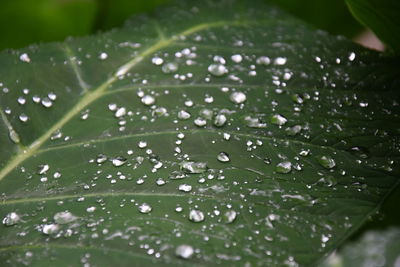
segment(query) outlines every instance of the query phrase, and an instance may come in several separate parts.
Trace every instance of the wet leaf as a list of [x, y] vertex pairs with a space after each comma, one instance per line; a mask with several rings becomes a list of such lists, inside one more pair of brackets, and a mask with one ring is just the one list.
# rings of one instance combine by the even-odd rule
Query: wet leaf
[[393, 60], [362, 48], [341, 37], [335, 37], [309, 27], [280, 11], [257, 2], [237, 3], [230, 1], [211, 3], [200, 1], [197, 6], [177, 5], [161, 10], [153, 16], [132, 19], [121, 29], [94, 36], [0, 53], [0, 97], [1, 113], [0, 134], [0, 176], [1, 190], [0, 213], [3, 223], [0, 229], [0, 261], [9, 265], [78, 264], [103, 265], [209, 265], [219, 264], [281, 266], [307, 265], [319, 261], [361, 225], [397, 183], [399, 172], [399, 100]]

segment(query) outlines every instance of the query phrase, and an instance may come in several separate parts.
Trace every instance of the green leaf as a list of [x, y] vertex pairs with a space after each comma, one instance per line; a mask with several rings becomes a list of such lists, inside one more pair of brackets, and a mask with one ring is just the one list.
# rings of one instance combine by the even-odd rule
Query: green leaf
[[151, 264], [176, 265], [212, 265], [219, 264], [279, 266], [309, 265], [320, 260], [360, 226], [399, 181], [399, 99], [396, 61], [360, 47], [347, 40], [315, 30], [280, 11], [258, 2], [236, 2], [227, 0], [216, 3], [201, 0], [194, 6], [183, 3], [162, 10], [150, 17], [139, 17], [128, 22], [124, 28], [99, 35], [0, 53], [1, 107], [0, 140], [0, 218], [4, 218], [0, 230], [0, 261], [8, 265], [111, 265], [126, 266]]
[[358, 240], [345, 245], [341, 250], [332, 254], [321, 266], [333, 267], [350, 266], [398, 266], [400, 263], [400, 243], [398, 242], [400, 238], [400, 229], [396, 228], [389, 228], [389, 229], [378, 231], [368, 231]]
[[345, 0], [354, 16], [364, 25], [369, 28], [384, 42], [397, 53], [400, 51], [400, 16], [398, 15], [400, 10], [400, 2], [395, 0]]

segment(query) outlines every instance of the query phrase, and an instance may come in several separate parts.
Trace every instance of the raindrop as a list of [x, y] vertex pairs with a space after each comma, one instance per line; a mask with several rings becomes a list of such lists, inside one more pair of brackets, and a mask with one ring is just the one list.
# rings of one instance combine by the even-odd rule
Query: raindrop
[[66, 211], [62, 211], [64, 212], [59, 212], [55, 214], [53, 218], [56, 223], [59, 224], [65, 224], [70, 223], [76, 220], [78, 218], [71, 213], [72, 212]]
[[38, 174], [40, 175], [45, 174], [49, 169], [49, 165], [47, 164], [43, 164], [45, 165], [39, 165], [38, 168]]
[[156, 65], [160, 65], [163, 64], [164, 60], [160, 57], [153, 57], [151, 61], [152, 61], [152, 63]]
[[29, 118], [26, 114], [22, 113], [23, 114], [19, 115], [19, 120], [22, 122], [27, 122]]
[[217, 156], [218, 161], [223, 162], [225, 163], [230, 161], [229, 155], [225, 152], [220, 152]]
[[282, 65], [286, 64], [287, 60], [287, 58], [282, 57], [278, 57], [274, 60], [274, 64], [277, 65]]
[[208, 70], [212, 75], [217, 76], [217, 77], [222, 76], [227, 73], [228, 73], [228, 70], [225, 65], [219, 64], [211, 64], [210, 66], [209, 64]]
[[234, 92], [230, 95], [230, 99], [233, 103], [237, 104], [240, 104], [246, 101], [246, 95], [242, 92]]
[[206, 125], [207, 123], [207, 121], [203, 118], [199, 117], [194, 120], [194, 124], [199, 127], [202, 127]]
[[190, 118], [191, 116], [192, 115], [188, 112], [184, 110], [180, 110], [178, 113], [178, 118], [182, 120], [186, 120]]
[[124, 165], [126, 163], [127, 159], [123, 157], [119, 156], [120, 157], [117, 157], [113, 159], [112, 160], [112, 164], [117, 167]]
[[189, 220], [193, 222], [200, 222], [204, 221], [205, 217], [203, 212], [199, 210], [191, 210], [189, 213]]
[[101, 53], [100, 54], [98, 58], [101, 60], [104, 60], [108, 58], [108, 54], [104, 52], [103, 52]]
[[9, 137], [13, 143], [14, 142], [16, 144], [20, 143], [20, 138], [16, 131], [15, 130], [11, 128], [10, 130], [9, 128]]
[[152, 211], [152, 207], [148, 204], [146, 203], [142, 203], [138, 208], [139, 212], [142, 213], [146, 214], [151, 212]]
[[290, 172], [291, 172], [292, 166], [291, 162], [287, 161], [283, 162], [278, 163], [275, 169], [277, 173], [281, 173], [286, 174]]
[[179, 258], [187, 259], [191, 258], [194, 253], [194, 250], [192, 246], [188, 245], [181, 245], [177, 247], [175, 251], [176, 256], [181, 257]]
[[185, 161], [179, 164], [181, 169], [182, 170], [187, 173], [194, 174], [202, 173], [206, 171], [207, 169], [207, 164], [204, 162]]
[[257, 57], [256, 63], [260, 65], [269, 65], [271, 62], [270, 58], [266, 56], [262, 56], [258, 58]]
[[190, 192], [192, 190], [192, 186], [187, 184], [182, 184], [180, 185], [179, 185], [178, 189], [181, 191], [186, 192]]
[[23, 62], [30, 63], [31, 61], [31, 60], [27, 53], [24, 53], [20, 55], [19, 59]]
[[178, 69], [178, 64], [174, 62], [169, 62], [171, 63], [167, 63], [162, 66], [162, 72], [167, 74], [170, 73], [175, 73]]
[[240, 63], [243, 59], [243, 57], [239, 54], [235, 54], [231, 56], [232, 61], [234, 61], [236, 63]]
[[223, 114], [219, 114], [215, 116], [214, 121], [215, 122], [213, 122], [215, 126], [220, 127], [224, 126], [227, 120], [226, 116]]
[[59, 225], [57, 224], [47, 224], [43, 226], [42, 233], [48, 235], [54, 234], [58, 232], [59, 228]]
[[6, 226], [11, 226], [17, 224], [20, 220], [21, 219], [19, 215], [18, 214], [14, 212], [10, 212], [4, 217], [2, 223]]
[[156, 184], [160, 186], [163, 185], [167, 184], [166, 183], [166, 181], [164, 179], [160, 178], [159, 177], [156, 181]]
[[18, 97], [17, 101], [20, 105], [24, 105], [26, 103], [26, 99], [24, 97], [20, 96], [21, 97]]
[[281, 126], [285, 124], [286, 124], [287, 120], [285, 117], [279, 114], [274, 114], [276, 115], [273, 115], [271, 119], [271, 123], [277, 125]]
[[155, 98], [153, 96], [149, 95], [145, 95], [141, 98], [141, 102], [145, 105], [149, 106], [155, 103]]
[[139, 141], [138, 146], [138, 147], [142, 149], [147, 147], [147, 142], [145, 141]]
[[234, 222], [237, 216], [237, 215], [236, 211], [232, 210], [228, 210], [230, 211], [225, 212], [224, 216], [224, 220], [226, 223], [230, 223]]
[[97, 154], [96, 161], [98, 164], [104, 163], [107, 159], [107, 156], [103, 154], [99, 154], [98, 156]]
[[287, 134], [287, 135], [291, 136], [295, 136], [297, 134], [302, 130], [302, 126], [298, 125], [294, 125], [296, 126], [286, 128], [286, 130], [285, 130]]
[[52, 101], [47, 97], [44, 97], [41, 101], [41, 103], [44, 107], [49, 108], [53, 105]]
[[126, 115], [126, 109], [125, 107], [122, 107], [118, 108], [115, 112], [114, 116], [117, 118], [119, 118], [125, 115]]
[[318, 156], [318, 161], [321, 166], [327, 169], [331, 169], [335, 167], [336, 165], [336, 164], [333, 158], [329, 156], [320, 156], [319, 158]]

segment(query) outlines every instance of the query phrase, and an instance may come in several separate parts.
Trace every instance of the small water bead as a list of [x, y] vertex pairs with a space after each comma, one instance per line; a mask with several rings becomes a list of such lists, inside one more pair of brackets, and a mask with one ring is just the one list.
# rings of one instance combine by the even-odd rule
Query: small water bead
[[283, 57], [278, 57], [274, 60], [274, 64], [277, 65], [285, 65], [287, 61], [287, 58]]
[[242, 92], [239, 91], [231, 93], [230, 98], [231, 101], [236, 104], [240, 104], [245, 102], [247, 98], [246, 96], [247, 95]]
[[224, 140], [229, 141], [231, 137], [231, 134], [227, 133], [223, 133], [223, 138]]
[[24, 53], [20, 55], [19, 59], [23, 62], [30, 63], [31, 61], [30, 57], [29, 56], [27, 53]]
[[32, 97], [32, 101], [35, 103], [39, 103], [41, 100], [41, 98], [39, 96], [35, 95]]
[[103, 154], [99, 154], [98, 156], [97, 154], [96, 161], [98, 164], [104, 163], [107, 159], [107, 156]]
[[251, 128], [265, 128], [267, 127], [267, 123], [263, 122], [258, 118], [256, 117], [247, 116], [243, 119], [245, 119], [246, 123], [247, 126]]
[[229, 224], [234, 222], [237, 216], [237, 212], [233, 210], [228, 210], [230, 211], [225, 212], [224, 217], [224, 221]]
[[219, 77], [224, 75], [229, 72], [226, 66], [222, 64], [210, 64], [208, 68], [209, 73], [210, 73], [215, 76]]
[[162, 67], [162, 72], [167, 74], [172, 73], [174, 73], [178, 71], [178, 67], [179, 68], [177, 63], [173, 62], [171, 62], [164, 64]]
[[138, 209], [140, 213], [142, 213], [146, 214], [151, 212], [152, 211], [152, 207], [149, 204], [145, 203], [141, 203], [143, 204], [139, 205]]
[[356, 59], [356, 54], [353, 52], [351, 52], [348, 57], [349, 61], [354, 61], [355, 57]]
[[119, 167], [123, 165], [127, 162], [127, 159], [123, 157], [119, 156], [117, 157], [112, 159], [112, 164], [117, 167]]
[[177, 247], [175, 251], [176, 256], [177, 256], [183, 259], [188, 259], [192, 257], [194, 253], [194, 250], [192, 246], [183, 244]]
[[139, 141], [138, 146], [138, 147], [142, 149], [147, 147], [147, 142], [145, 141]]
[[178, 113], [178, 119], [182, 120], [186, 120], [190, 118], [191, 116], [192, 115], [188, 112], [184, 110], [180, 110]]
[[41, 101], [42, 106], [47, 107], [45, 108], [50, 108], [53, 104], [53, 103], [48, 97], [44, 97]]
[[300, 125], [294, 125], [296, 126], [286, 128], [285, 130], [287, 134], [287, 135], [291, 136], [295, 136], [297, 134], [302, 130], [302, 126]]
[[156, 56], [151, 59], [152, 63], [156, 65], [160, 65], [164, 63], [164, 60], [160, 57]]
[[97, 57], [101, 60], [106, 60], [108, 58], [108, 54], [104, 52], [100, 53], [101, 54]]
[[160, 178], [159, 177], [156, 181], [156, 184], [159, 186], [167, 184], [166, 183], [166, 181], [164, 179]]
[[121, 107], [119, 108], [115, 111], [114, 115], [116, 118], [120, 118], [126, 115], [127, 112], [125, 107]]
[[57, 95], [55, 93], [51, 92], [49, 94], [48, 92], [48, 97], [51, 101], [55, 101], [57, 97]]
[[59, 225], [57, 224], [45, 224], [47, 225], [43, 225], [42, 232], [44, 234], [49, 235], [57, 233], [59, 230]]
[[113, 103], [109, 103], [111, 104], [108, 104], [108, 109], [111, 111], [115, 111], [117, 108], [117, 104]]
[[153, 96], [149, 95], [144, 95], [141, 99], [141, 101], [144, 105], [149, 106], [155, 103], [155, 98]]
[[26, 103], [26, 99], [24, 97], [20, 96], [21, 97], [18, 97], [17, 101], [20, 105], [24, 105]]
[[205, 217], [203, 212], [199, 210], [190, 210], [189, 215], [189, 220], [193, 222], [200, 222], [204, 221]]
[[26, 114], [23, 113], [19, 115], [19, 120], [22, 122], [26, 122], [30, 119], [29, 118]]
[[194, 124], [199, 127], [204, 127], [207, 123], [206, 119], [199, 117], [194, 120]]
[[63, 175], [59, 172], [55, 172], [53, 175], [53, 178], [57, 179], [61, 177]]
[[42, 164], [44, 165], [39, 165], [38, 168], [38, 172], [36, 172], [40, 175], [48, 173], [47, 172], [50, 168], [48, 164]]
[[257, 57], [256, 63], [260, 65], [269, 65], [271, 62], [270, 58], [266, 56], [262, 56], [258, 58]]
[[225, 152], [220, 152], [217, 156], [218, 161], [225, 163], [230, 161], [229, 155]]
[[9, 131], [9, 137], [12, 142], [16, 144], [20, 143], [20, 138], [16, 131], [14, 129], [10, 128]]
[[232, 61], [236, 62], [234, 63], [238, 63], [242, 62], [243, 58], [240, 54], [235, 54], [231, 56]]
[[223, 114], [219, 114], [215, 116], [213, 123], [215, 126], [220, 127], [224, 126], [227, 120], [227, 117]]
[[281, 126], [285, 124], [286, 124], [287, 120], [285, 117], [279, 114], [274, 114], [276, 115], [273, 115], [271, 119], [271, 123], [276, 125]]
[[15, 212], [10, 212], [4, 217], [2, 221], [3, 225], [7, 226], [11, 226], [17, 224], [21, 219], [19, 215]]
[[71, 213], [72, 212], [67, 211], [63, 211], [55, 214], [53, 218], [55, 222], [55, 223], [60, 224], [67, 224], [72, 222], [76, 220], [78, 218]]
[[192, 186], [187, 184], [182, 184], [180, 185], [179, 185], [178, 189], [181, 191], [186, 192], [190, 192], [192, 190]]
[[292, 168], [292, 163], [288, 161], [284, 161], [286, 162], [281, 162], [276, 165], [275, 171], [278, 173], [286, 174], [290, 172], [291, 172]]
[[205, 172], [208, 168], [206, 163], [204, 162], [185, 161], [179, 164], [182, 171], [183, 171], [186, 173], [193, 174], [197, 174]]
[[332, 157], [323, 155], [324, 156], [320, 156], [316, 159], [318, 159], [318, 163], [323, 167], [327, 169], [331, 169], [335, 167], [336, 165], [335, 161]]

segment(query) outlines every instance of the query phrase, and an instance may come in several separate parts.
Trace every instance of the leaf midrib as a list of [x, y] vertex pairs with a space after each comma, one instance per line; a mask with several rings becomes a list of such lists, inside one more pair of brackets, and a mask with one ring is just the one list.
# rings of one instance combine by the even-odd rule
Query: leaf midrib
[[23, 150], [15, 155], [4, 167], [0, 172], [0, 181], [2, 180], [21, 163], [35, 154], [40, 147], [45, 143], [56, 130], [60, 129], [76, 115], [89, 105], [102, 96], [109, 86], [113, 84], [119, 77], [124, 75], [139, 63], [146, 57], [167, 46], [174, 42], [180, 36], [187, 36], [200, 31], [210, 28], [227, 26], [228, 25], [245, 25], [249, 22], [239, 21], [217, 21], [206, 23], [198, 24], [166, 39], [163, 38], [140, 53], [117, 69], [117, 71], [109, 78], [94, 90], [88, 91], [84, 94], [80, 101], [75, 105], [57, 122], [48, 130]]

